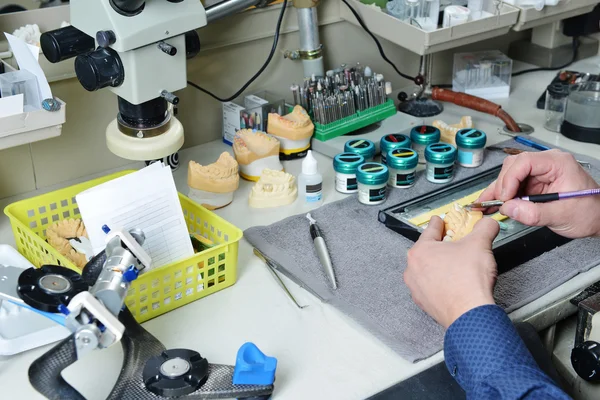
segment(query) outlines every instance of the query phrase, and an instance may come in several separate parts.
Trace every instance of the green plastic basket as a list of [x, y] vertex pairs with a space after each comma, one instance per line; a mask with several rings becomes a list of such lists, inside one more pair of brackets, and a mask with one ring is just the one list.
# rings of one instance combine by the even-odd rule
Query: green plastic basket
[[326, 125], [322, 125], [315, 122], [314, 138], [320, 141], [326, 141], [334, 138], [354, 131], [365, 127], [383, 120], [396, 114], [396, 108], [392, 99], [388, 99], [386, 103], [373, 107], [363, 111], [359, 111], [353, 115]]

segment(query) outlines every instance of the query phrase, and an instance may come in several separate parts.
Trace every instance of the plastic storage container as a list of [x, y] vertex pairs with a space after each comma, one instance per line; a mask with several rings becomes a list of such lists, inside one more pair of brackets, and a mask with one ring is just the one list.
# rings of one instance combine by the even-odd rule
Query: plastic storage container
[[433, 183], [446, 183], [452, 180], [454, 176], [455, 163], [457, 154], [457, 151], [455, 147], [446, 143], [437, 143], [428, 146], [425, 152], [426, 162], [427, 160], [426, 171], [427, 179]]
[[344, 152], [350, 152], [362, 155], [365, 159], [365, 162], [373, 161], [375, 156], [376, 150], [375, 146], [373, 142], [367, 139], [354, 139], [345, 143]]
[[459, 53], [454, 55], [453, 76], [453, 90], [457, 92], [462, 92], [487, 99], [491, 99], [508, 98], [510, 93], [512, 66], [512, 60], [502, 53], [496, 50], [471, 53]]
[[389, 170], [389, 176], [388, 185], [397, 188], [409, 188], [414, 185], [416, 176], [416, 169], [418, 165], [418, 154], [413, 150], [409, 148], [401, 148], [392, 150], [388, 154], [388, 161], [387, 165]]
[[23, 111], [28, 112], [41, 109], [42, 107], [42, 101], [40, 98], [39, 87], [35, 75], [27, 70], [16, 70], [0, 74], [0, 94], [2, 98], [16, 95], [23, 94]]
[[485, 147], [487, 139], [486, 135], [483, 131], [475, 129], [462, 129], [457, 132], [456, 137], [458, 163], [464, 167], [477, 167], [481, 166], [484, 160]]
[[[203, 236], [215, 243], [214, 247], [196, 254], [189, 258], [141, 273], [130, 288], [125, 303], [134, 315], [137, 321], [141, 323], [233, 285], [237, 278], [238, 243], [242, 236], [242, 231], [217, 215], [193, 202], [186, 196], [179, 194], [179, 198], [189, 232]], [[65, 218], [81, 218], [75, 196], [85, 190], [134, 171], [123, 171], [11, 204], [5, 208], [5, 214], [9, 216], [18, 251], [37, 267], [46, 264], [60, 265], [76, 271], [80, 271], [77, 267], [46, 242], [46, 228], [55, 222]]]
[[391, 150], [399, 148], [411, 148], [411, 142], [409, 138], [405, 135], [401, 134], [391, 134], [383, 136], [380, 140], [381, 163], [386, 164], [387, 155]]
[[333, 166], [335, 173], [335, 187], [338, 192], [346, 194], [355, 193], [358, 191], [358, 186], [356, 174], [359, 166], [365, 162], [364, 157], [355, 153], [342, 153], [335, 156], [333, 162]]
[[559, 83], [555, 83], [548, 86], [546, 93], [545, 106], [545, 120], [544, 127], [549, 130], [555, 132], [560, 132], [564, 117], [565, 110], [569, 93], [569, 88]]
[[389, 170], [385, 164], [370, 162], [360, 165], [357, 171], [358, 193], [358, 200], [365, 205], [377, 205], [385, 202], [387, 195], [387, 185], [389, 178]]
[[412, 148], [417, 152], [418, 156], [418, 162], [424, 165], [425, 161], [425, 150], [428, 145], [440, 142], [441, 134], [440, 130], [433, 126], [421, 125], [423, 126], [417, 126], [413, 128], [410, 133], [410, 137], [412, 144]]

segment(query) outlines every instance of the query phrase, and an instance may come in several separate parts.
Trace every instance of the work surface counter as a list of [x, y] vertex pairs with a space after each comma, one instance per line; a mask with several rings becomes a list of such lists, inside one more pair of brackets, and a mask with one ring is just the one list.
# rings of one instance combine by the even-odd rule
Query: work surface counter
[[[300, 303], [309, 306], [301, 310], [293, 305], [270, 274], [263, 262], [253, 255], [251, 246], [243, 238], [239, 246], [238, 281], [231, 287], [144, 323], [144, 327], [170, 348], [187, 348], [197, 350], [212, 363], [234, 364], [237, 351], [244, 342], [253, 342], [264, 352], [279, 359], [273, 399], [364, 399], [443, 360], [441, 352], [415, 365], [402, 359], [367, 331], [329, 305], [324, 304], [307, 292], [284, 277], [285, 282]], [[514, 78], [510, 100], [498, 101], [518, 122], [530, 124], [535, 130], [531, 137], [580, 153], [600, 158], [600, 146], [573, 141], [543, 128], [544, 112], [535, 107], [536, 101], [556, 72], [538, 72]], [[92, 353], [65, 371], [62, 375], [89, 400], [106, 399], [119, 373], [122, 360], [121, 346], [116, 345], [109, 349]], [[289, 206], [262, 210], [249, 208], [247, 199], [252, 184], [242, 180], [232, 204], [216, 212], [240, 228], [269, 224], [306, 211], [300, 200]], [[8, 358], [0, 358], [0, 385], [3, 399], [43, 399], [28, 383], [27, 371], [31, 362], [52, 347], [50, 345]], [[510, 317], [519, 319], [537, 312], [555, 300], [575, 292], [600, 279], [600, 267], [578, 276], [534, 302], [512, 313]], [[219, 140], [204, 145], [184, 150], [180, 154], [181, 167], [174, 174], [178, 190], [187, 195], [187, 163], [192, 159], [203, 164], [212, 163], [222, 151], [233, 151]], [[472, 115], [476, 126], [488, 133], [488, 146], [507, 139], [497, 131], [504, 124], [492, 117], [446, 104], [444, 114], [434, 117], [454, 124], [463, 115]], [[346, 196], [335, 191], [331, 158], [315, 154], [324, 178], [324, 197], [326, 203], [342, 199]], [[66, 186], [112, 172], [99, 174], [1, 201], [2, 207], [17, 200]], [[0, 243], [15, 244], [8, 218], [2, 214], [0, 218]], [[575, 63], [573, 70], [597, 72], [599, 57]], [[297, 176], [300, 172], [301, 161], [284, 162], [285, 170]], [[143, 163], [135, 163], [120, 169], [140, 169]]]

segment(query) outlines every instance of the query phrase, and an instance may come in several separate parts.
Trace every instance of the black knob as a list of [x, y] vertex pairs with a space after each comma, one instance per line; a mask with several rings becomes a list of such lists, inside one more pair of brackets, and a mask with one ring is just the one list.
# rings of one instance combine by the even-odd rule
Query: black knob
[[199, 36], [197, 32], [195, 30], [189, 31], [185, 33], [186, 58], [190, 59], [196, 56], [200, 52], [201, 46]]
[[162, 52], [171, 56], [173, 56], [178, 53], [177, 52], [177, 47], [173, 46], [166, 42], [158, 42], [158, 47]]
[[179, 103], [179, 99], [176, 95], [165, 90], [164, 89], [161, 93], [161, 97], [163, 98], [170, 103], [174, 105], [176, 105]]
[[399, 92], [398, 95], [398, 100], [401, 102], [403, 102], [407, 100], [408, 96], [406, 92]]
[[600, 382], [600, 344], [592, 341], [587, 341], [572, 350], [571, 357], [571, 362], [575, 371], [583, 379], [590, 382]]
[[105, 31], [100, 31], [96, 33], [96, 42], [97, 40], [99, 46], [103, 48], [107, 48], [108, 47], [116, 42], [116, 36], [114, 32], [109, 30]]
[[87, 54], [78, 56], [75, 61], [75, 71], [78, 79], [84, 88], [89, 91], [94, 91], [108, 86], [117, 87], [123, 83], [124, 77], [124, 70], [123, 65], [117, 52], [109, 48], [100, 48]]
[[45, 57], [52, 63], [56, 63], [88, 52], [94, 50], [95, 46], [94, 38], [77, 29], [73, 25], [43, 33], [40, 38], [40, 44]]

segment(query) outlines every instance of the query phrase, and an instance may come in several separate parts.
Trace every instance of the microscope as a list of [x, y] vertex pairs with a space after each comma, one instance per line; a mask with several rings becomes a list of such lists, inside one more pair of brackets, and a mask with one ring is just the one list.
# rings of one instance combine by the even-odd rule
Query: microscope
[[182, 125], [175, 116], [179, 98], [173, 93], [187, 86], [186, 60], [195, 57], [200, 51], [200, 41], [196, 30], [210, 22], [254, 6], [263, 7], [274, 0], [226, 0], [205, 9], [199, 0], [70, 0], [71, 25], [42, 34], [40, 42], [43, 53], [52, 64], [73, 58], [76, 76], [83, 87], [91, 92], [107, 88], [118, 96], [118, 114], [106, 129], [106, 140], [108, 148], [116, 155], [126, 159], [142, 161], [161, 159], [176, 153], [184, 144], [184, 133]]

